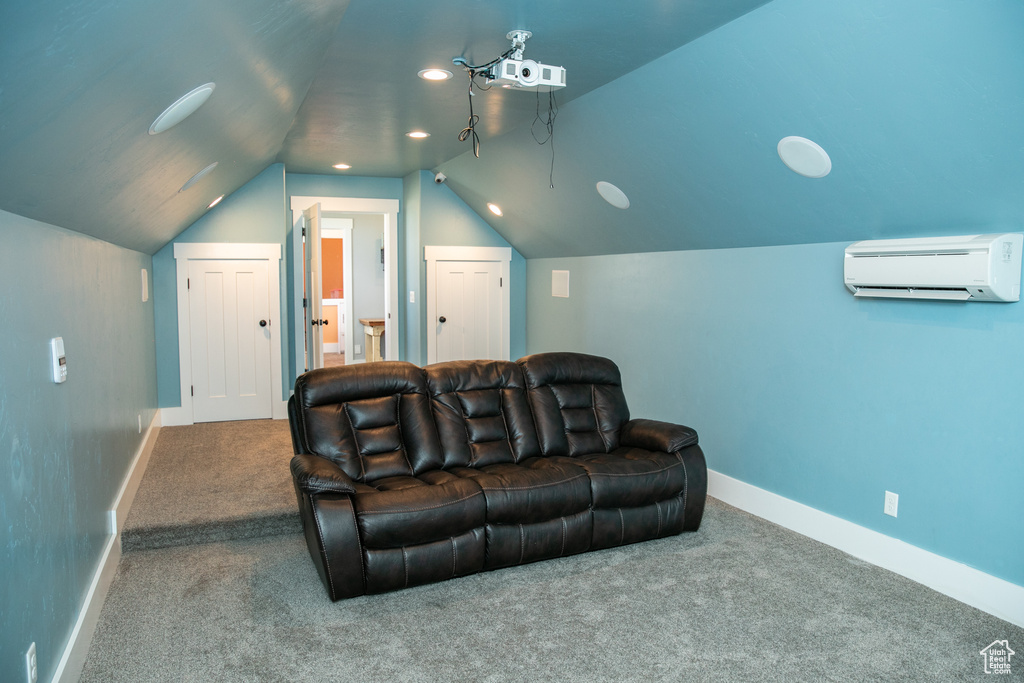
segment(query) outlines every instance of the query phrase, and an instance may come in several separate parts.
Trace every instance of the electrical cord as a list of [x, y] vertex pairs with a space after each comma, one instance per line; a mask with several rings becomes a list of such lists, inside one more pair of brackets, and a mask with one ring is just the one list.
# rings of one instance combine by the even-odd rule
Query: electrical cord
[[[554, 165], [555, 161], [554, 140], [553, 136], [554, 132], [554, 123], [558, 113], [557, 103], [555, 97], [554, 90], [549, 90], [548, 106], [548, 110], [546, 118], [541, 118], [540, 99], [540, 90], [536, 91], [536, 112], [534, 121], [531, 124], [531, 134], [536, 142], [540, 145], [551, 143], [551, 165], [549, 175], [549, 187], [554, 190], [553, 177]], [[536, 129], [536, 123], [541, 123], [546, 132], [546, 136], [542, 140], [538, 135]]]
[[[500, 56], [482, 65], [469, 65], [464, 58], [453, 59], [453, 64], [462, 66], [469, 74], [468, 98], [469, 102], [469, 116], [467, 126], [459, 133], [458, 138], [461, 143], [471, 139], [474, 156], [479, 159], [480, 141], [476, 128], [480, 120], [479, 115], [474, 114], [473, 99], [475, 95], [473, 89], [475, 80], [478, 75], [482, 75], [493, 66], [513, 54], [515, 48], [511, 48]], [[482, 90], [489, 90], [489, 87], [478, 86]]]
[[475, 158], [479, 158], [480, 140], [475, 128], [479, 121], [479, 116], [474, 114], [473, 103], [473, 77], [471, 73], [468, 91], [469, 107], [469, 114], [468, 125], [459, 133], [458, 138], [460, 142], [464, 142], [471, 137], [472, 140], [472, 147]]
[[453, 59], [453, 64], [463, 66], [467, 71], [471, 72], [471, 77], [477, 74], [473, 72], [480, 72], [487, 69], [512, 55], [515, 48], [511, 48], [498, 57], [482, 65], [469, 65], [465, 59], [460, 57]]

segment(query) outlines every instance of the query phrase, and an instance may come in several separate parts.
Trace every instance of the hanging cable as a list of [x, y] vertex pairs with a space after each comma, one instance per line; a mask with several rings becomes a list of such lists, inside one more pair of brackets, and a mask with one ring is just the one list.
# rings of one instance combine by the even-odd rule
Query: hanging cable
[[[498, 57], [482, 65], [469, 65], [464, 58], [453, 58], [453, 64], [463, 67], [469, 74], [468, 96], [469, 102], [469, 116], [467, 126], [459, 133], [458, 138], [460, 142], [471, 140], [474, 156], [479, 159], [480, 141], [476, 128], [481, 118], [474, 113], [473, 99], [474, 95], [474, 83], [477, 76], [485, 75], [491, 67], [512, 55], [515, 50], [514, 46]], [[489, 87], [478, 86], [482, 90], [488, 90]]]
[[468, 125], [459, 133], [458, 138], [460, 142], [464, 142], [471, 137], [472, 141], [472, 147], [475, 158], [479, 158], [479, 153], [480, 141], [477, 133], [475, 127], [479, 121], [479, 116], [474, 114], [473, 101], [474, 94], [473, 89], [473, 76], [471, 72], [468, 90], [469, 108], [469, 114]]
[[[551, 144], [551, 165], [549, 175], [549, 187], [554, 190], [553, 176], [555, 156], [553, 136], [554, 130], [554, 123], [558, 113], [558, 108], [553, 89], [548, 91], [548, 109], [547, 114], [545, 118], [541, 118], [540, 91], [536, 91], [536, 111], [535, 118], [531, 125], [531, 133], [536, 142], [540, 145]], [[539, 122], [546, 133], [543, 137], [539, 137], [536, 129]]]

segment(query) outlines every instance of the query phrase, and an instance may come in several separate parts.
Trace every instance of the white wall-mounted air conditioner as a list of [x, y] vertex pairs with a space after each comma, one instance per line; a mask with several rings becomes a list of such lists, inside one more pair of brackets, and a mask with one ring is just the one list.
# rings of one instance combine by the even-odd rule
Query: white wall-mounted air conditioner
[[850, 245], [845, 249], [844, 270], [845, 285], [858, 297], [963, 300], [1014, 302], [1020, 299], [1021, 252], [1024, 235], [1010, 233], [929, 238], [895, 239], [861, 241]]

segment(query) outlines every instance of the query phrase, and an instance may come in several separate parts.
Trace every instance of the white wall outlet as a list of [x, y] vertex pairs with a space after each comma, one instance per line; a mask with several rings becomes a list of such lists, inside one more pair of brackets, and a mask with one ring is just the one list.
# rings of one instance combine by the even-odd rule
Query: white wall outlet
[[25, 654], [26, 670], [26, 674], [28, 683], [37, 683], [38, 675], [36, 648], [35, 642], [32, 642]]
[[410, 289], [409, 294], [409, 303], [415, 303], [415, 291]]
[[353, 351], [355, 355], [358, 355], [362, 353], [362, 346], [358, 344], [353, 345], [355, 346]]
[[897, 517], [898, 501], [898, 494], [889, 491], [885, 491], [884, 506], [884, 513], [893, 517]]

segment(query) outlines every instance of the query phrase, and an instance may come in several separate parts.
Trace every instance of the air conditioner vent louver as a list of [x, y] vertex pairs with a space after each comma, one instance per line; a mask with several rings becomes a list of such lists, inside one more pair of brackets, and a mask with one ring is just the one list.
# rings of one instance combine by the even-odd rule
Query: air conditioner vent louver
[[844, 260], [844, 278], [847, 288], [859, 298], [899, 298], [965, 301], [1018, 301], [1020, 294], [1021, 251], [1024, 238], [1021, 234], [1010, 233], [917, 239], [861, 241], [847, 247]]

